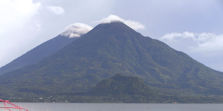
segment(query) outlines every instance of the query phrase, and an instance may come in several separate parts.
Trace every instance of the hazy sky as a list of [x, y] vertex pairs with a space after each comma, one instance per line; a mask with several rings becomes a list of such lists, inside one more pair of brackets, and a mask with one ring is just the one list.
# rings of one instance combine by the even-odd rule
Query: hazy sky
[[77, 23], [84, 23], [93, 26], [97, 25], [98, 21], [112, 14], [120, 17], [128, 23], [134, 22], [143, 25], [138, 31], [147, 36], [161, 40], [178, 50], [185, 52], [197, 60], [206, 65], [218, 70], [223, 71], [223, 4], [222, 0], [0, 0], [0, 66], [2, 66], [36, 46], [45, 41], [50, 39], [63, 32], [64, 28], [70, 24]]

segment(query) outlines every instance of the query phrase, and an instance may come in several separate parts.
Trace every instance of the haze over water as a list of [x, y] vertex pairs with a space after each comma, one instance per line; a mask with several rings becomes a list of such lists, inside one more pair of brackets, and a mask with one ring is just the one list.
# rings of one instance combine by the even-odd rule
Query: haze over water
[[115, 104], [105, 103], [17, 103], [20, 105], [29, 109], [29, 111], [223, 111], [223, 105], [221, 104], [130, 104], [118, 103], [120, 104], [113, 103]]

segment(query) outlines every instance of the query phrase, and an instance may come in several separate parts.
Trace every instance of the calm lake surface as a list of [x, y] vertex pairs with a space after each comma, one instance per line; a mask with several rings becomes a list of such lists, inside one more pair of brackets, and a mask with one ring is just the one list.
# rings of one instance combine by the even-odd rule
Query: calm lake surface
[[29, 109], [29, 111], [223, 111], [223, 104], [122, 104], [124, 103], [117, 104], [97, 103], [99, 104], [91, 103], [15, 103], [23, 107], [25, 107]]

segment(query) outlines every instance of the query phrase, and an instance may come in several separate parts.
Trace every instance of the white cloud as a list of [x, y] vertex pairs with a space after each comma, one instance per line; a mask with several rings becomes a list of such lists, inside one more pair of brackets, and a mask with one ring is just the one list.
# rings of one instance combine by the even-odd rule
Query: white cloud
[[[32, 20], [31, 20], [39, 11], [41, 7], [41, 3], [39, 2], [35, 2], [32, 0], [0, 0], [0, 53], [0, 66], [1, 66], [8, 62], [17, 56], [19, 56], [15, 54], [18, 54], [19, 50], [22, 52], [21, 50], [26, 49], [26, 47], [22, 47], [24, 48], [18, 50], [18, 46], [19, 47], [24, 45], [23, 41], [29, 41], [30, 44], [31, 37], [30, 35], [26, 37], [25, 38], [25, 34], [31, 33], [30, 28], [31, 26], [32, 28]], [[27, 28], [27, 24], [29, 24], [29, 28]]]
[[178, 50], [183, 51], [189, 54], [189, 55], [213, 68], [223, 71], [223, 63], [219, 63], [219, 61], [223, 61], [223, 34], [205, 33], [198, 33], [188, 32], [185, 32], [181, 33], [168, 33], [164, 35], [159, 39], [172, 47]]
[[75, 23], [73, 24], [72, 24], [66, 27], [65, 30], [61, 35], [70, 37], [71, 38], [75, 37], [79, 37], [84, 34], [88, 32], [92, 29], [92, 27], [86, 24], [80, 23]]
[[0, 27], [1, 31], [0, 34], [5, 32], [11, 28], [22, 24], [27, 21], [31, 17], [37, 13], [41, 5], [39, 2], [35, 3], [34, 4], [33, 0], [0, 0]]
[[64, 13], [65, 11], [62, 7], [58, 6], [48, 6], [47, 9], [57, 15], [60, 15]]
[[189, 32], [185, 32], [181, 33], [170, 33], [166, 34], [159, 39], [171, 45], [179, 45], [174, 47], [180, 47], [189, 48], [190, 50], [197, 51], [209, 52], [218, 51], [223, 51], [223, 34], [218, 35], [213, 33], [198, 33]]
[[116, 15], [109, 15], [109, 16], [100, 20], [99, 23], [109, 23], [117, 21], [123, 22], [124, 23], [135, 30], [143, 29], [146, 27], [144, 25], [138, 22], [130, 20], [126, 20]]
[[[61, 34], [61, 35], [70, 37], [71, 38], [75, 37], [79, 37], [84, 34], [90, 31], [93, 27], [86, 24], [80, 23], [76, 23], [72, 24], [66, 27], [64, 32], [62, 33]], [[122, 22], [134, 29], [136, 30], [140, 29], [144, 29], [145, 28], [141, 23], [134, 21], [129, 20], [125, 20], [115, 15], [109, 15], [108, 17], [104, 18], [97, 22], [102, 23], [109, 23], [113, 22], [118, 21]]]

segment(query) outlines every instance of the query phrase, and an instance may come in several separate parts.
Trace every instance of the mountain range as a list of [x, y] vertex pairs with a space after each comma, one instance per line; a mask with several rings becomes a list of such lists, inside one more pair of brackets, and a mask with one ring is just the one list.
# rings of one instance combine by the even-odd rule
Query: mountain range
[[118, 22], [100, 24], [87, 33], [76, 39], [69, 40], [71, 39], [59, 36], [35, 48], [7, 65], [1, 69], [0, 84], [0, 97], [17, 100], [18, 101], [60, 101], [83, 102], [223, 102], [223, 73], [212, 69], [200, 63], [184, 53], [176, 50], [170, 47], [161, 41], [144, 36], [129, 27], [123, 23]]

